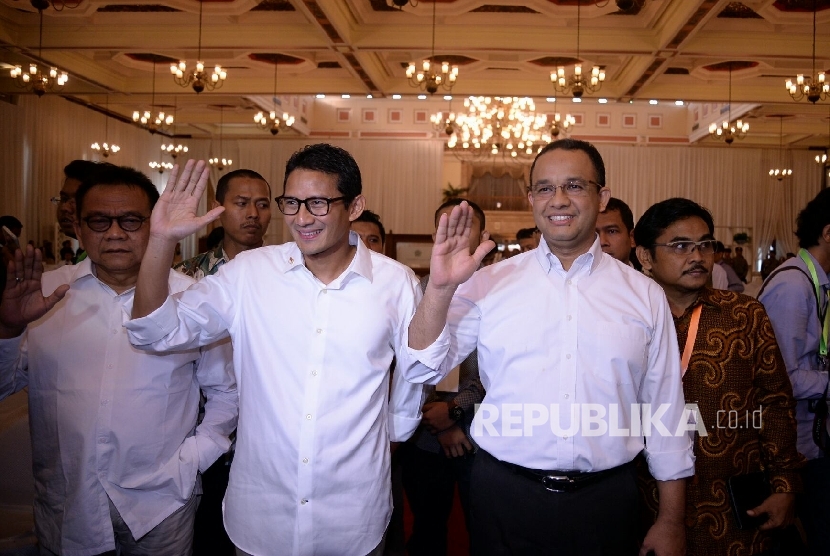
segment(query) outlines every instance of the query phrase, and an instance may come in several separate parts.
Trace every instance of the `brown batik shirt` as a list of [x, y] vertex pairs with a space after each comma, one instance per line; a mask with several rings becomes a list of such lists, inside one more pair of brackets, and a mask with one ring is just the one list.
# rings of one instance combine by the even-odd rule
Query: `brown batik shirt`
[[[796, 450], [796, 427], [792, 387], [768, 317], [762, 305], [751, 297], [724, 290], [704, 288], [695, 302], [678, 318], [674, 318], [681, 354], [684, 349], [694, 307], [703, 304], [697, 336], [688, 369], [683, 379], [686, 403], [696, 403], [708, 435], [695, 434], [694, 446], [696, 474], [687, 481], [686, 519], [688, 556], [738, 556], [758, 554], [772, 546], [769, 532], [738, 529], [727, 492], [727, 479], [732, 476], [765, 470], [775, 494], [801, 491], [801, 482], [798, 470], [805, 460]], [[656, 509], [656, 485], [652, 479], [646, 492], [650, 509]]]

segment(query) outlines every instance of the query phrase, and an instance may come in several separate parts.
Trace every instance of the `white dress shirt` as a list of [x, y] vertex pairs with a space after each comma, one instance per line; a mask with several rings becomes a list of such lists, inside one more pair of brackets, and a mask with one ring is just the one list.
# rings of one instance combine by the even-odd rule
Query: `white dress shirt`
[[[459, 287], [451, 303], [447, 326], [432, 345], [421, 351], [409, 349], [409, 356], [421, 360], [421, 366], [403, 365], [419, 379], [433, 382], [477, 347], [480, 373], [486, 395], [471, 428], [476, 442], [496, 458], [531, 469], [593, 471], [604, 470], [629, 462], [644, 448], [653, 476], [664, 481], [693, 475], [693, 450], [688, 434], [674, 435], [683, 416], [684, 402], [676, 334], [666, 298], [658, 284], [601, 251], [598, 239], [588, 252], [578, 257], [567, 272], [543, 240], [538, 248], [484, 268]], [[631, 429], [632, 404], [653, 404], [671, 404], [661, 421], [673, 435], [664, 437], [653, 432], [646, 443], [642, 434], [613, 435], [610, 428]], [[609, 432], [597, 435], [585, 434], [586, 420], [581, 417], [586, 403], [602, 405]], [[550, 418], [538, 424], [543, 408], [558, 419], [555, 433]], [[578, 432], [566, 430], [580, 424]]]
[[224, 505], [224, 519], [227, 533], [237, 547], [253, 555], [365, 555], [379, 544], [391, 514], [390, 465], [389, 441], [404, 441], [419, 425], [423, 386], [407, 383], [396, 369], [390, 394], [390, 364], [406, 343], [407, 325], [421, 296], [417, 278], [410, 269], [365, 247], [357, 234], [350, 232], [350, 243], [358, 248], [347, 270], [326, 286], [304, 266], [302, 253], [294, 242], [240, 253], [215, 275], [206, 277], [185, 292], [171, 297], [154, 313], [128, 323], [132, 343], [162, 350], [208, 343], [230, 332], [240, 397], [240, 414], [235, 455]]
[[[230, 346], [185, 350], [166, 355], [154, 355], [138, 350], [130, 345], [123, 322], [132, 309], [134, 288], [118, 294], [94, 276], [92, 263], [88, 258], [75, 266], [65, 266], [43, 275], [42, 290], [48, 296], [61, 284], [70, 284], [70, 291], [47, 315], [30, 324], [22, 336], [0, 342], [0, 398], [28, 386], [36, 495], [34, 510], [38, 539], [47, 549], [65, 556], [86, 556], [116, 549], [107, 496], [111, 499], [136, 539], [143, 536], [191, 498], [198, 471], [207, 469], [230, 446], [228, 436], [235, 426], [237, 415], [237, 394], [226, 351]], [[192, 279], [170, 270], [169, 290], [180, 291], [193, 283]], [[200, 386], [208, 396], [204, 421], [196, 428]]]

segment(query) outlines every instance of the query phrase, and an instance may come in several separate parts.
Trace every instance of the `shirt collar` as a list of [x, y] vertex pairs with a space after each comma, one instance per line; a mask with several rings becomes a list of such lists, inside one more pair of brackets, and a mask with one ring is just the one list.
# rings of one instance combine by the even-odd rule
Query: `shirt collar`
[[216, 248], [209, 254], [208, 274], [212, 273], [217, 266], [224, 264], [230, 261], [224, 249], [223, 243], [224, 242], [220, 241]]
[[[357, 233], [353, 231], [349, 231], [349, 244], [356, 246], [357, 250], [352, 260], [342, 276], [344, 277], [351, 273], [357, 274], [365, 278], [371, 282], [373, 280], [372, 263], [372, 252], [365, 246]], [[303, 255], [296, 242], [291, 242], [285, 254], [285, 259], [286, 267], [284, 273], [296, 268], [301, 267], [305, 268]]]
[[[601, 249], [598, 235], [595, 235], [595, 239], [588, 251], [578, 256], [574, 261], [574, 266], [582, 267], [587, 266], [589, 275], [597, 269], [603, 258], [603, 253]], [[538, 247], [534, 250], [537, 260], [545, 271], [549, 273], [554, 268], [564, 271], [560, 261], [550, 250], [549, 246], [542, 236]]]

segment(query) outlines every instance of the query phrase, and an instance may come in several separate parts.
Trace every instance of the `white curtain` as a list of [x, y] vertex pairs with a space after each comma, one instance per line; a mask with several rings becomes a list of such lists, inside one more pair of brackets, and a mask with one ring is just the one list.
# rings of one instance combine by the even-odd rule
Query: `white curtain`
[[[797, 249], [793, 232], [796, 213], [820, 190], [821, 171], [808, 151], [792, 151], [793, 177], [780, 182], [769, 177], [768, 168], [777, 162], [778, 150], [734, 147], [716, 148], [697, 146], [656, 147], [597, 145], [606, 163], [608, 184], [614, 196], [628, 202], [637, 218], [651, 204], [674, 195], [692, 198], [712, 211], [717, 227], [752, 229], [752, 244], [758, 255], [776, 238], [780, 254]], [[54, 209], [48, 198], [57, 195], [63, 180], [62, 168], [72, 159], [100, 159], [89, 145], [104, 140], [105, 116], [54, 95], [39, 98], [21, 94], [17, 104], [0, 103], [0, 214], [14, 214], [24, 223], [23, 240], [33, 239], [38, 243], [53, 236], [55, 225]], [[271, 183], [273, 196], [281, 194], [285, 163], [293, 152], [307, 144], [326, 141], [350, 151], [360, 166], [368, 208], [379, 213], [388, 231], [411, 234], [432, 233], [432, 214], [441, 201], [443, 150], [438, 140], [374, 140], [276, 139], [265, 137], [261, 139], [223, 140], [223, 154], [234, 159], [231, 169], [250, 168], [260, 173]], [[109, 123], [109, 140], [122, 146], [122, 151], [108, 161], [134, 167], [147, 173], [160, 190], [168, 176], [149, 171], [148, 161], [159, 160], [162, 137], [112, 119]], [[218, 141], [188, 139], [189, 157], [205, 159], [217, 153]], [[279, 243], [290, 239], [276, 206], [266, 242]], [[195, 237], [182, 242], [185, 257], [196, 253]], [[210, 180], [214, 185], [220, 174], [213, 169]], [[469, 180], [473, 173], [468, 168], [465, 175]], [[719, 238], [730, 244], [732, 238]]]

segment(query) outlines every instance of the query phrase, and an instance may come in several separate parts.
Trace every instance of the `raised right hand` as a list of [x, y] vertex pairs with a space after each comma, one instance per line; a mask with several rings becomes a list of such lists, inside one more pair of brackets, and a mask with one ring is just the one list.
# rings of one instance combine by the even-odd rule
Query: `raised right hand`
[[197, 162], [189, 159], [179, 177], [179, 166], [177, 165], [172, 169], [165, 189], [152, 211], [150, 232], [152, 237], [160, 238], [170, 242], [176, 242], [196, 232], [217, 218], [224, 211], [224, 207], [216, 207], [200, 218], [196, 213], [200, 199], [205, 190], [209, 174], [209, 169], [203, 160]]
[[15, 251], [14, 260], [9, 262], [7, 268], [7, 280], [0, 304], [0, 337], [17, 337], [27, 325], [43, 316], [63, 298], [69, 289], [69, 285], [61, 285], [48, 297], [43, 296], [41, 281], [43, 272], [42, 257], [40, 250], [34, 249], [31, 245], [27, 245], [25, 257], [20, 248]]
[[449, 214], [442, 214], [437, 227], [435, 241], [432, 252], [430, 266], [430, 279], [428, 287], [443, 288], [453, 288], [465, 282], [479, 267], [484, 257], [495, 247], [495, 243], [490, 240], [486, 232], [484, 239], [472, 255], [470, 252], [470, 245], [469, 241], [473, 220], [473, 210], [465, 201], [454, 207]]

